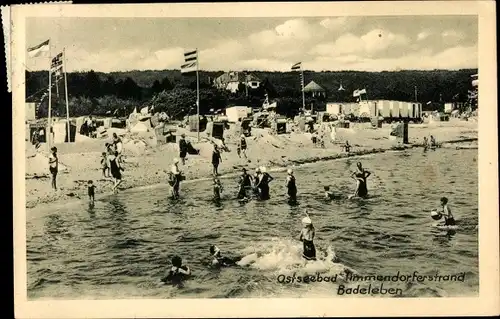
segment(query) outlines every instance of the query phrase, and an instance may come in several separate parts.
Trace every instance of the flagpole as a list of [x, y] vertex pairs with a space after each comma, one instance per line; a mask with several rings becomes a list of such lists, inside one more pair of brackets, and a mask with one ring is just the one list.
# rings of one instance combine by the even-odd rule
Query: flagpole
[[418, 102], [417, 95], [417, 86], [415, 86], [415, 102]]
[[63, 48], [63, 63], [62, 67], [64, 68], [64, 74], [65, 90], [66, 110], [67, 123], [68, 135], [68, 143], [71, 142], [70, 123], [69, 110], [68, 93], [67, 82], [66, 63], [66, 57], [65, 48]]
[[48, 96], [48, 133], [46, 133], [48, 148], [50, 154], [50, 151], [52, 139], [52, 131], [51, 110], [51, 97], [52, 85], [51, 81], [52, 69], [52, 65], [51, 44], [51, 39], [49, 39], [49, 84], [48, 91], [49, 89]]
[[199, 73], [198, 75], [199, 67], [199, 61], [198, 50], [196, 47], [196, 56], [197, 54], [196, 63], [196, 76], [197, 94], [197, 98], [196, 102], [197, 106], [197, 135], [198, 143], [200, 140], [200, 116], [199, 111], [200, 107], [199, 92]]
[[302, 63], [301, 64], [301, 68], [300, 66], [301, 72], [301, 82], [302, 92], [303, 108], [303, 112], [305, 112], [305, 100], [304, 83], [305, 82], [303, 70]]

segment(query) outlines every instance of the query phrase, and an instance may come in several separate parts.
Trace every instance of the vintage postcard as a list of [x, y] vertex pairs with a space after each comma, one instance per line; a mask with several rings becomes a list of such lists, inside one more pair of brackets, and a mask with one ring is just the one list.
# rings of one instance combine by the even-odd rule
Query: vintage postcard
[[67, 4], [13, 6], [10, 10], [14, 145], [15, 311], [18, 318], [232, 317], [460, 315], [499, 314], [496, 37], [493, 1], [392, 2], [83, 5]]

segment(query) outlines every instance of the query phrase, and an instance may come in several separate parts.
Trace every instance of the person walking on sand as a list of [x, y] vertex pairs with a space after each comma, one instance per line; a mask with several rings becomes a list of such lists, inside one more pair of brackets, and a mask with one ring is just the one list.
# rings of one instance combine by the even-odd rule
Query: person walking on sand
[[287, 176], [286, 181], [287, 192], [289, 199], [288, 198], [289, 203], [296, 203], [297, 197], [296, 199], [297, 193], [296, 180], [293, 174], [293, 170], [288, 168], [287, 172]]
[[303, 227], [300, 233], [299, 240], [303, 242], [303, 257], [307, 260], [316, 260], [316, 249], [314, 244], [315, 230], [311, 220], [306, 211], [306, 216], [302, 220]]
[[179, 156], [182, 162], [182, 165], [185, 165], [185, 161], [188, 149], [188, 145], [186, 139], [185, 140], [186, 135], [184, 134], [185, 133], [181, 134], [181, 137], [179, 141]]
[[247, 142], [244, 134], [241, 134], [238, 147], [239, 151], [244, 157], [246, 160], [247, 158], [247, 153], [246, 155], [247, 146]]
[[357, 183], [355, 193], [351, 196], [349, 197], [355, 197], [366, 198], [368, 195], [367, 184], [366, 180], [371, 174], [372, 173], [368, 171], [363, 168], [361, 163], [359, 162], [358, 161], [356, 171], [351, 174], [351, 177], [355, 179]]
[[218, 175], [218, 167], [219, 165], [222, 161], [221, 155], [218, 147], [215, 143], [214, 146], [212, 154], [212, 161], [213, 171], [213, 175], [216, 176]]
[[51, 154], [49, 158], [49, 169], [52, 178], [51, 181], [52, 188], [57, 191], [57, 185], [56, 180], [58, 172], [58, 167], [59, 161], [58, 163], [57, 148], [52, 146], [51, 150]]
[[121, 184], [122, 180], [122, 176], [121, 171], [123, 170], [118, 159], [118, 152], [116, 152], [113, 154], [108, 155], [108, 167], [110, 168], [110, 172], [113, 179], [114, 184], [113, 187], [113, 192], [116, 193], [118, 189], [118, 186]]
[[171, 169], [170, 173], [172, 177], [173, 184], [172, 187], [172, 198], [176, 199], [179, 198], [179, 191], [181, 179], [181, 172], [178, 166], [179, 162], [179, 159], [175, 158], [171, 167]]

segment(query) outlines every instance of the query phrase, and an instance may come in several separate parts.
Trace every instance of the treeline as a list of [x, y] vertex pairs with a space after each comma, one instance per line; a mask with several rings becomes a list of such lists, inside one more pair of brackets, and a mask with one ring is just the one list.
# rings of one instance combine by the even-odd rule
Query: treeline
[[[162, 71], [137, 71], [104, 73], [91, 71], [87, 72], [75, 72], [67, 74], [70, 115], [75, 116], [93, 114], [97, 115], [112, 114], [119, 116], [126, 116], [136, 107], [153, 106], [155, 110], [167, 112], [170, 116], [181, 118], [186, 115], [196, 113], [196, 76], [182, 75], [178, 69]], [[471, 89], [471, 75], [477, 73], [477, 69], [465, 69], [456, 71], [437, 70], [433, 71], [364, 72], [352, 71], [330, 72], [304, 72], [305, 84], [312, 80], [324, 88], [326, 92], [326, 99], [320, 99], [307, 96], [306, 105], [314, 105], [315, 110], [321, 110], [327, 101], [354, 101], [353, 90], [366, 88], [367, 94], [366, 99], [383, 99], [407, 101], [415, 101], [415, 87], [417, 100], [427, 106], [426, 102], [467, 102], [467, 91]], [[200, 113], [204, 114], [233, 105], [245, 105], [255, 107], [261, 106], [266, 92], [271, 99], [278, 100], [279, 113], [292, 116], [303, 106], [298, 72], [251, 72], [263, 81], [260, 88], [246, 90], [244, 84], [240, 85], [236, 94], [215, 89], [212, 84], [214, 79], [224, 73], [200, 71]], [[48, 102], [46, 91], [48, 84], [48, 72], [44, 71], [27, 72], [26, 71], [26, 101], [39, 103], [38, 117], [47, 116]], [[54, 115], [65, 116], [64, 80], [60, 80], [52, 91], [52, 109]], [[436, 108], [438, 104], [432, 103], [431, 107]], [[341, 85], [345, 90], [339, 90]]]

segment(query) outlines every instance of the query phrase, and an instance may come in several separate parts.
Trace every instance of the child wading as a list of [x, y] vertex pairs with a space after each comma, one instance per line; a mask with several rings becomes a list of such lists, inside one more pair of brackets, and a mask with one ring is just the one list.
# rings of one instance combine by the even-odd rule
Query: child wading
[[102, 152], [101, 162], [101, 166], [103, 177], [106, 178], [109, 176], [109, 169], [108, 165], [107, 154], [106, 152]]
[[213, 181], [213, 185], [214, 201], [220, 201], [221, 199], [221, 194], [223, 190], [223, 187], [219, 179], [215, 177]]
[[300, 234], [300, 239], [303, 243], [303, 257], [307, 260], [316, 260], [316, 250], [313, 242], [315, 234], [315, 230], [311, 220], [308, 216], [307, 216], [302, 219], [303, 227]]
[[52, 184], [52, 188], [57, 191], [56, 176], [57, 178], [58, 168], [58, 163], [57, 148], [52, 146], [51, 150], [51, 154], [49, 158], [49, 168], [52, 178], [51, 182]]
[[89, 202], [92, 206], [94, 204], [95, 194], [95, 185], [94, 185], [92, 180], [89, 180], [88, 183], [88, 192]]

